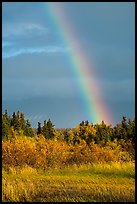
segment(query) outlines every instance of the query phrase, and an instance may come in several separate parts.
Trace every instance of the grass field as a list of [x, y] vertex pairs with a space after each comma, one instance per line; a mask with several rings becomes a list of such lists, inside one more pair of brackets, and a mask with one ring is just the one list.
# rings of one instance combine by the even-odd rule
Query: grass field
[[129, 202], [135, 202], [135, 167], [134, 163], [128, 163], [117, 163], [105, 164], [85, 165], [77, 166], [75, 165], [61, 169], [56, 168], [51, 170], [34, 169], [28, 166], [21, 169], [10, 168], [8, 171], [2, 171], [2, 202], [16, 202], [20, 201], [29, 202], [78, 202]]

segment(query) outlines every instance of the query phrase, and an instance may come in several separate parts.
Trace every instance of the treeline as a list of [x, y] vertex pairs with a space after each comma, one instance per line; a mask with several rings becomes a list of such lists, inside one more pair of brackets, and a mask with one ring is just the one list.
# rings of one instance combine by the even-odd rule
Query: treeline
[[18, 135], [23, 135], [33, 137], [36, 135], [42, 134], [45, 138], [46, 139], [54, 139], [64, 141], [73, 145], [78, 144], [83, 140], [88, 144], [93, 141], [97, 144], [104, 144], [109, 141], [120, 140], [128, 141], [129, 140], [133, 143], [135, 143], [135, 119], [130, 119], [127, 121], [126, 117], [123, 116], [121, 123], [113, 127], [110, 125], [104, 123], [104, 121], [103, 120], [101, 124], [93, 124], [88, 122], [88, 120], [86, 121], [82, 121], [78, 126], [74, 128], [64, 129], [55, 129], [53, 124], [50, 119], [44, 121], [43, 125], [43, 127], [39, 121], [37, 129], [36, 128], [32, 128], [30, 123], [29, 120], [26, 120], [23, 112], [13, 112], [13, 113], [12, 117], [10, 117], [7, 110], [5, 110], [5, 112], [2, 116], [2, 137], [3, 139], [7, 139], [12, 137], [15, 130]]
[[2, 165], [5, 170], [11, 167], [22, 167], [26, 165], [36, 168], [43, 168], [43, 169], [55, 167], [61, 167], [74, 164], [78, 165], [90, 163], [115, 162], [123, 162], [134, 161], [135, 157], [135, 120], [130, 119], [127, 121], [125, 116], [120, 123], [113, 127], [103, 122], [103, 120], [101, 124], [92, 124], [87, 121], [83, 121], [76, 127], [68, 129], [55, 129], [50, 119], [44, 121], [43, 126], [39, 121], [37, 129], [32, 128], [30, 122], [24, 118], [24, 113], [19, 112], [15, 113], [15, 111], [11, 118], [6, 110], [2, 117]]
[[6, 138], [7, 139], [13, 135], [13, 131], [15, 131], [19, 134], [22, 134], [32, 137], [34, 136], [34, 130], [33, 130], [29, 121], [30, 120], [26, 120], [23, 112], [19, 112], [19, 110], [16, 114], [14, 111], [12, 117], [9, 116], [11, 115], [9, 115], [7, 110], [6, 109], [4, 114], [2, 114], [2, 138]]

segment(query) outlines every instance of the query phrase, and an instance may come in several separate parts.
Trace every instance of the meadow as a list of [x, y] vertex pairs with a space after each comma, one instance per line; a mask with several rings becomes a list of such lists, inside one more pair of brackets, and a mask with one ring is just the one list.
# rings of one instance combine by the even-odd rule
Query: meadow
[[55, 202], [135, 202], [135, 172], [134, 168], [135, 166], [133, 162], [122, 163], [114, 162], [111, 163], [97, 164], [73, 165], [68, 167], [60, 168], [46, 169], [48, 170], [37, 169], [27, 166], [23, 168], [11, 167], [6, 171], [3, 168], [2, 175], [2, 201], [5, 202]]

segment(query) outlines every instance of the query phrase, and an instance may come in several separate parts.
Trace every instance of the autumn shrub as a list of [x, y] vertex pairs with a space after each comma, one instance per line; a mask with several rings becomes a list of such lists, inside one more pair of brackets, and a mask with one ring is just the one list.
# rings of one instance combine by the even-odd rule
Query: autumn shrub
[[47, 150], [46, 141], [43, 135], [39, 135], [39, 137], [36, 137], [35, 141], [36, 149], [35, 148], [36, 153], [35, 157], [36, 161], [34, 167], [39, 168], [45, 168], [46, 164], [47, 160], [46, 162], [46, 158]]
[[70, 152], [70, 156], [68, 162], [70, 164], [81, 164], [92, 163], [96, 163], [112, 161], [116, 161], [117, 157], [116, 156], [112, 150], [106, 150], [93, 142], [91, 142], [88, 146], [84, 140], [82, 140], [79, 144], [72, 146], [71, 145]]
[[107, 142], [104, 148], [102, 149], [105, 150], [107, 152], [114, 153], [115, 161], [127, 162], [130, 161], [134, 160], [134, 149], [131, 142], [129, 141], [125, 141], [122, 139], [119, 141], [116, 140]]
[[135, 160], [135, 144], [130, 140], [125, 141], [124, 139], [120, 139], [118, 142], [118, 143], [120, 146], [122, 150], [123, 153], [124, 151], [126, 155], [127, 152], [129, 156], [132, 160]]
[[69, 158], [68, 158], [67, 162], [69, 165], [73, 164], [77, 164], [88, 163], [88, 159], [90, 154], [88, 151], [89, 150], [85, 141], [83, 139], [79, 144], [71, 145], [70, 146]]
[[79, 144], [78, 143], [74, 144], [68, 144], [63, 141], [53, 139], [51, 140], [45, 139], [43, 135], [38, 135], [33, 138], [19, 135], [14, 137], [14, 139], [10, 140], [2, 140], [2, 163], [4, 168], [13, 167], [22, 167], [26, 165], [32, 167], [37, 168], [41, 168], [45, 169], [51, 167], [61, 167], [69, 165], [76, 164], [98, 163], [121, 161], [125, 162], [133, 160], [131, 154], [116, 141], [111, 141], [107, 142], [104, 146], [97, 144], [93, 141], [88, 144], [85, 140], [81, 140]]
[[69, 157], [69, 149], [70, 149], [69, 145], [62, 141], [46, 140], [46, 144], [47, 152], [46, 157], [47, 167], [50, 167], [55, 166], [53, 167], [59, 166], [66, 165], [67, 161]]
[[38, 168], [43, 168], [62, 165], [65, 164], [68, 158], [69, 154], [69, 147], [65, 142], [59, 141], [47, 140], [42, 136], [44, 135], [39, 135], [38, 137], [34, 138], [27, 137], [23, 136], [24, 137], [19, 136], [15, 138], [11, 141], [12, 140], [7, 140], [2, 142], [2, 155], [3, 167], [5, 168], [11, 166], [19, 166], [21, 167], [27, 165]]
[[103, 147], [98, 144], [96, 144], [93, 142], [91, 142], [88, 146], [84, 140], [83, 140], [78, 144], [70, 147], [70, 156], [68, 162], [70, 164], [74, 164], [74, 163], [78, 164], [95, 163], [113, 162], [120, 161], [130, 161], [131, 159], [131, 158], [128, 152], [125, 151], [123, 152], [120, 146], [113, 142], [109, 142]]
[[45, 165], [46, 157], [46, 146], [44, 142], [44, 139], [40, 138], [39, 140], [36, 140], [33, 138], [23, 136], [19, 136], [15, 138], [11, 141], [12, 140], [3, 141], [2, 144], [2, 157], [3, 167], [6, 168], [10, 166], [18, 166], [23, 167], [21, 166], [28, 165], [34, 167], [43, 166]]
[[12, 166], [22, 166], [26, 164], [33, 165], [34, 165], [35, 158], [34, 160], [35, 154], [35, 143], [31, 141], [25, 137], [23, 136], [24, 137], [19, 137], [15, 139], [12, 141], [8, 140], [4, 142], [2, 142], [2, 157], [3, 167]]

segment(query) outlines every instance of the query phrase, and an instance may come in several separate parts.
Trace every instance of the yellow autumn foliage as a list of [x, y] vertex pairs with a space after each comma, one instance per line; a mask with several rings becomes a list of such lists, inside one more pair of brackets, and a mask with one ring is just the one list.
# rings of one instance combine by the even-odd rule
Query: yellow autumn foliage
[[108, 162], [123, 161], [130, 161], [131, 159], [129, 152], [124, 151], [117, 145], [113, 142], [108, 142], [104, 147], [98, 144], [96, 144], [92, 141], [88, 145], [85, 140], [80, 140], [80, 142], [74, 145], [69, 143], [69, 144], [64, 141], [56, 140], [51, 140], [45, 139], [43, 135], [39, 135], [32, 138], [28, 137], [24, 136], [17, 136], [13, 138], [15, 139], [10, 140], [6, 140], [2, 141], [2, 164], [5, 169], [9, 167], [22, 167], [26, 165], [32, 167], [37, 168], [41, 168], [45, 169], [51, 167], [61, 167], [73, 164], [77, 164], [98, 163]]

